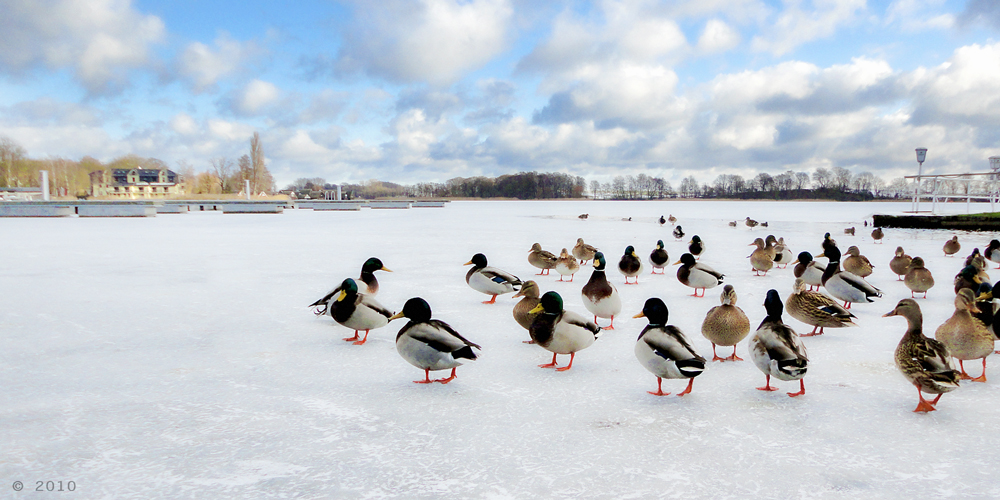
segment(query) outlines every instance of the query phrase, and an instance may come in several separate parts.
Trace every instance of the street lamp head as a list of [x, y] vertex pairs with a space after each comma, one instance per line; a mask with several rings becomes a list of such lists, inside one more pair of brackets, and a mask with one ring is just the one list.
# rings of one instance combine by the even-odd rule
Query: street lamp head
[[991, 156], [993, 157], [989, 157], [989, 160], [992, 171], [996, 173], [1000, 172], [1000, 156]]
[[927, 148], [918, 148], [914, 151], [916, 151], [917, 159], [918, 163], [922, 164], [925, 160], [926, 158]]

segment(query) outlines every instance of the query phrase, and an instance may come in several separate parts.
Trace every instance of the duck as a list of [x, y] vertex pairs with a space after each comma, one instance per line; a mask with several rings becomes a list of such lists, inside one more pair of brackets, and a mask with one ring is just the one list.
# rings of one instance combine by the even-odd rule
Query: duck
[[[986, 358], [993, 353], [995, 337], [981, 321], [972, 316], [973, 313], [982, 313], [975, 305], [975, 295], [971, 289], [962, 289], [955, 297], [955, 311], [952, 316], [935, 330], [935, 339], [945, 345], [953, 358], [959, 359], [960, 378], [964, 380], [970, 380], [974, 382], [986, 382]], [[964, 360], [974, 360], [982, 358], [983, 371], [981, 376], [973, 378], [967, 374], [964, 368]]]
[[[644, 267], [641, 258], [638, 257], [633, 246], [629, 245], [625, 249], [624, 253], [620, 259], [618, 265], [618, 269], [625, 277], [625, 284], [638, 284], [638, 277], [642, 272]], [[631, 277], [636, 279], [633, 283], [629, 283], [629, 278]]]
[[944, 253], [947, 257], [953, 255], [959, 251], [961, 247], [961, 245], [958, 240], [958, 236], [956, 234], [952, 239], [948, 240], [943, 247]]
[[658, 221], [661, 226], [662, 226], [667, 222], [665, 218], [661, 215]]
[[853, 302], [873, 302], [872, 297], [882, 297], [881, 291], [868, 283], [863, 279], [851, 273], [840, 271], [840, 260], [841, 254], [837, 246], [832, 246], [824, 256], [829, 258], [829, 262], [824, 272], [822, 280], [824, 286], [833, 297], [845, 301], [844, 307], [849, 310]]
[[605, 329], [614, 330], [613, 319], [622, 309], [621, 299], [616, 288], [606, 279], [606, 261], [602, 252], [596, 252], [592, 263], [594, 269], [590, 278], [581, 291], [584, 305], [588, 311], [596, 316], [593, 322], [597, 323], [597, 317], [610, 318], [611, 322]]
[[765, 228], [769, 226], [768, 222], [766, 221], [764, 221], [760, 223], [761, 228], [762, 227], [766, 227]]
[[575, 257], [569, 254], [565, 247], [561, 251], [556, 263], [555, 270], [560, 274], [560, 278], [558, 281], [562, 282], [564, 277], [568, 275], [571, 276], [569, 282], [572, 282], [576, 272], [579, 270], [580, 266], [577, 262]]
[[580, 260], [580, 264], [583, 265], [592, 259], [597, 251], [597, 249], [591, 245], [585, 243], [583, 238], [578, 238], [576, 244], [572, 250], [572, 255], [576, 258]]
[[980, 310], [979, 314], [974, 312], [973, 316], [983, 323], [992, 334], [996, 337], [996, 332], [993, 327], [995, 317], [998, 310], [1000, 310], [1000, 305], [994, 302], [991, 284], [983, 282], [975, 293], [976, 297], [976, 308]]
[[1000, 240], [992, 239], [983, 254], [986, 259], [995, 263], [998, 263], [998, 269], [1000, 269]]
[[884, 238], [884, 233], [881, 227], [877, 227], [871, 232], [871, 236], [875, 243], [882, 243], [882, 239]]
[[695, 260], [700, 260], [700, 256], [704, 253], [706, 247], [700, 236], [694, 235], [689, 242], [688, 247], [689, 252], [697, 259]]
[[[951, 355], [947, 347], [939, 341], [926, 337], [922, 332], [922, 314], [918, 303], [912, 299], [902, 299], [892, 311], [883, 315], [883, 317], [901, 316], [907, 320], [908, 327], [893, 354], [896, 366], [906, 379], [918, 389], [919, 403], [914, 412], [926, 412], [933, 411], [942, 394], [953, 391], [959, 387], [959, 373], [954, 367]], [[938, 395], [931, 401], [924, 400], [923, 392]]]
[[[364, 262], [359, 279], [364, 283], [366, 289], [361, 291], [367, 295], [372, 296], [376, 295], [379, 289], [379, 284], [374, 274], [375, 271], [380, 271], [393, 272], [384, 266], [381, 260], [375, 257], [371, 257]], [[339, 294], [342, 289], [338, 286], [319, 299], [308, 306], [314, 308], [314, 313], [321, 316], [327, 313], [330, 304]]]
[[[540, 300], [539, 294], [540, 290], [536, 282], [532, 280], [528, 280], [522, 284], [521, 289], [511, 297], [516, 298], [521, 297], [521, 299], [513, 308], [512, 313], [515, 320], [525, 331], [529, 330], [532, 323], [537, 314], [531, 314], [530, 311], [539, 304]], [[522, 342], [531, 344], [535, 342], [529, 339]]]
[[785, 306], [792, 317], [808, 325], [814, 326], [812, 332], [800, 335], [804, 337], [822, 335], [825, 327], [836, 328], [858, 326], [853, 320], [855, 316], [833, 299], [826, 295], [819, 292], [806, 290], [807, 284], [800, 278], [796, 278], [793, 285], [793, 292], [786, 301]]
[[978, 269], [972, 265], [967, 265], [955, 276], [954, 285], [954, 290], [956, 294], [962, 289], [978, 290], [981, 280], [978, 273]]
[[466, 276], [466, 283], [475, 290], [488, 295], [492, 295], [491, 300], [482, 302], [486, 304], [494, 304], [498, 295], [515, 292], [522, 283], [518, 277], [499, 269], [489, 266], [486, 256], [481, 253], [476, 253], [466, 265], [472, 265]]
[[828, 231], [824, 236], [821, 246], [823, 250], [823, 255], [828, 251], [830, 247], [837, 247], [837, 242], [831, 238], [831, 235]]
[[674, 216], [671, 213], [668, 218], [668, 223], [669, 221], [671, 225], [675, 225], [678, 219]]
[[980, 282], [989, 282], [990, 278], [986, 270], [988, 266], [985, 257], [980, 252], [978, 248], [975, 248], [971, 254], [966, 259], [965, 264], [966, 266], [971, 265], [976, 268], [978, 277]]
[[855, 227], [851, 227], [849, 228], [845, 228], [843, 233], [853, 236], [855, 235]]
[[746, 217], [745, 221], [745, 225], [751, 229], [751, 230], [759, 224], [758, 221], [754, 220], [749, 217]]
[[706, 367], [706, 359], [697, 353], [684, 333], [674, 325], [667, 325], [669, 312], [664, 302], [660, 299], [655, 297], [646, 300], [641, 312], [632, 318], [647, 318], [649, 323], [639, 334], [634, 348], [635, 356], [643, 367], [657, 377], [658, 390], [646, 392], [656, 396], [665, 396], [671, 394], [662, 392], [662, 379], [688, 379], [688, 386], [676, 396], [683, 396], [691, 392], [694, 378], [703, 373]]
[[764, 239], [765, 245], [765, 249], [771, 257], [772, 262], [776, 258], [777, 252], [777, 240], [774, 235], [769, 235]]
[[825, 266], [815, 261], [810, 253], [805, 251], [799, 253], [797, 259], [792, 263], [794, 266], [793, 273], [796, 278], [801, 278], [810, 288], [815, 287], [817, 292], [822, 285], [822, 276], [825, 269]]
[[723, 283], [724, 274], [718, 272], [706, 264], [697, 262], [692, 254], [686, 253], [681, 256], [680, 260], [672, 265], [682, 264], [676, 275], [678, 280], [684, 285], [695, 289], [692, 296], [699, 297], [697, 290], [702, 288], [703, 294], [699, 296], [704, 298], [704, 293], [706, 289], [713, 288]]
[[756, 276], [760, 276], [762, 271], [765, 275], [773, 266], [773, 260], [772, 255], [765, 243], [765, 240], [761, 238], [756, 238], [753, 243], [748, 246], [757, 246], [749, 257], [753, 270]]
[[738, 223], [737, 221], [731, 221], [727, 224], [731, 227], [737, 227]]
[[673, 235], [676, 239], [680, 239], [683, 238], [685, 233], [680, 225], [678, 225], [673, 229], [672, 233]]
[[898, 277], [897, 281], [902, 281], [912, 261], [912, 257], [906, 254], [902, 246], [897, 246], [894, 256], [890, 261], [889, 266], [890, 268]]
[[847, 256], [843, 261], [843, 266], [844, 270], [860, 277], [864, 278], [872, 274], [874, 267], [866, 256], [861, 255], [858, 247], [851, 245], [847, 251]]
[[786, 268], [793, 259], [793, 253], [789, 250], [785, 244], [783, 237], [780, 237], [774, 247], [775, 256], [773, 260], [775, 265], [780, 265], [782, 269]]
[[[746, 314], [736, 305], [737, 297], [733, 285], [726, 284], [720, 296], [721, 305], [711, 308], [707, 313], [702, 325], [702, 335], [713, 344], [713, 361], [743, 361], [736, 354], [737, 344], [749, 334], [750, 324]], [[716, 349], [716, 345], [733, 346], [733, 354], [725, 358], [718, 356]]]
[[[402, 310], [389, 318], [389, 321], [405, 317], [409, 320], [399, 331], [396, 338], [396, 348], [401, 357], [412, 365], [425, 371], [425, 379], [413, 382], [423, 384], [435, 382], [446, 384], [455, 379], [457, 367], [462, 365], [461, 359], [474, 360], [479, 357], [473, 349], [481, 350], [480, 346], [466, 339], [445, 322], [431, 318], [432, 314], [430, 306], [423, 298], [415, 297], [407, 300]], [[449, 377], [433, 380], [429, 379], [429, 371], [452, 369]]]
[[543, 294], [538, 305], [529, 312], [537, 314], [529, 330], [529, 334], [536, 344], [553, 353], [552, 363], [537, 365], [544, 368], [556, 368], [558, 353], [571, 355], [569, 365], [555, 369], [559, 371], [566, 371], [572, 368], [575, 357], [575, 353], [592, 345], [600, 335], [603, 329], [595, 323], [588, 320], [583, 316], [574, 312], [563, 310], [563, 300], [557, 292], [550, 291]]
[[[652, 267], [651, 274], [665, 274], [664, 268], [669, 264], [669, 255], [665, 248], [662, 240], [658, 240], [655, 249], [649, 254], [649, 261]], [[655, 271], [659, 269], [659, 273]]]
[[926, 268], [922, 258], [918, 256], [911, 259], [911, 263], [908, 267], [903, 281], [907, 288], [911, 289], [911, 298], [915, 298], [915, 293], [923, 293], [925, 298], [928, 290], [934, 286], [934, 282], [932, 274], [930, 270]]
[[772, 289], [767, 292], [764, 304], [767, 315], [749, 341], [750, 357], [754, 363], [766, 376], [765, 386], [756, 388], [763, 391], [777, 391], [776, 387], [769, 386], [771, 376], [784, 381], [800, 381], [800, 392], [786, 394], [792, 398], [805, 395], [804, 380], [808, 367], [808, 358], [806, 349], [796, 332], [782, 321], [783, 306], [778, 292]]
[[585, 213], [578, 215], [578, 218], [582, 220], [587, 220], [589, 216], [589, 214], [588, 213]]
[[532, 246], [527, 257], [529, 263], [533, 266], [542, 270], [536, 275], [548, 275], [551, 269], [555, 269], [557, 262], [557, 256], [545, 250], [543, 250], [540, 244], [536, 242]]
[[[354, 345], [365, 345], [370, 330], [386, 326], [388, 319], [395, 313], [380, 304], [371, 296], [360, 293], [357, 283], [352, 278], [346, 278], [339, 287], [340, 291], [335, 299], [330, 303], [329, 310], [331, 316], [339, 324], [348, 328], [355, 330], [354, 336], [342, 340], [353, 341]], [[365, 330], [365, 337], [360, 339], [359, 330]]]

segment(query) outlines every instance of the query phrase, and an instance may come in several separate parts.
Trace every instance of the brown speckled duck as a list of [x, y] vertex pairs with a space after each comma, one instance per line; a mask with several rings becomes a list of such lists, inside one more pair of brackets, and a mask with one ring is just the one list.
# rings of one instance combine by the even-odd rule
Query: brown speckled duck
[[760, 276], [762, 272], [765, 274], [773, 267], [773, 248], [761, 238], [756, 238], [750, 246], [756, 246], [756, 248], [749, 257], [752, 268], [756, 276]]
[[555, 268], [558, 260], [557, 256], [543, 249], [539, 243], [534, 243], [530, 250], [527, 258], [529, 263], [533, 266], [542, 270], [536, 275], [548, 275], [550, 270]]
[[898, 277], [897, 281], [901, 281], [907, 272], [912, 259], [909, 255], [906, 255], [904, 249], [899, 245], [895, 251], [895, 256], [890, 260], [889, 267]]
[[925, 267], [923, 259], [919, 256], [912, 259], [907, 269], [904, 279], [904, 283], [911, 291], [911, 298], [915, 298], [915, 293], [923, 293], [925, 298], [928, 290], [934, 286], [934, 280], [930, 271]]
[[[907, 320], [908, 326], [894, 353], [895, 364], [904, 377], [918, 389], [919, 403], [914, 412], [927, 412], [936, 410], [935, 406], [942, 394], [949, 392], [959, 387], [959, 374], [953, 365], [951, 355], [945, 345], [938, 341], [927, 337], [922, 332], [922, 314], [916, 301], [912, 299], [902, 299], [892, 311], [882, 317], [901, 316]], [[937, 395], [934, 400], [928, 401], [924, 399], [923, 392]]]
[[582, 238], [578, 238], [576, 244], [572, 250], [572, 255], [579, 260], [581, 265], [585, 264], [592, 259], [597, 251], [597, 249], [591, 245], [585, 243]]
[[860, 249], [856, 246], [850, 246], [846, 252], [847, 256], [843, 261], [842, 265], [845, 271], [852, 273], [860, 277], [864, 278], [872, 274], [874, 267], [866, 256], [860, 255]]
[[851, 319], [856, 317], [833, 299], [823, 293], [806, 290], [807, 285], [801, 278], [797, 278], [793, 285], [793, 292], [786, 301], [785, 306], [792, 317], [814, 327], [812, 332], [800, 335], [804, 337], [822, 335], [825, 327], [836, 328], [858, 326]]
[[945, 255], [948, 256], [954, 255], [956, 253], [960, 250], [961, 246], [958, 240], [958, 236], [956, 235], [951, 239], [944, 244], [943, 249]]
[[[975, 382], [986, 382], [985, 370], [986, 366], [986, 357], [993, 353], [994, 337], [980, 320], [976, 319], [972, 314], [982, 312], [976, 307], [974, 293], [968, 289], [962, 289], [955, 297], [955, 313], [935, 331], [935, 338], [947, 347], [952, 356], [958, 359], [962, 379], [969, 379]], [[973, 378], [968, 375], [964, 368], [964, 360], [972, 360], [982, 358], [983, 372], [980, 377]]]
[[[536, 282], [530, 280], [523, 283], [520, 290], [512, 298], [523, 297], [513, 308], [512, 314], [517, 323], [526, 330], [530, 330], [531, 324], [538, 313], [532, 314], [530, 311], [536, 307], [540, 302], [539, 295], [540, 290]], [[534, 340], [527, 340], [523, 343], [534, 343]]]
[[[713, 361], [743, 361], [736, 354], [736, 345], [747, 336], [750, 330], [750, 323], [744, 312], [736, 306], [737, 296], [732, 285], [726, 285], [720, 296], [721, 305], [711, 308], [706, 315], [702, 325], [702, 335], [713, 344]], [[725, 358], [718, 356], [716, 349], [716, 345], [733, 346], [733, 354]]]
[[577, 262], [575, 257], [569, 254], [566, 248], [563, 248], [557, 260], [555, 269], [560, 275], [560, 279], [557, 281], [562, 281], [565, 276], [570, 276], [569, 282], [572, 282], [576, 272], [580, 269], [580, 265]]

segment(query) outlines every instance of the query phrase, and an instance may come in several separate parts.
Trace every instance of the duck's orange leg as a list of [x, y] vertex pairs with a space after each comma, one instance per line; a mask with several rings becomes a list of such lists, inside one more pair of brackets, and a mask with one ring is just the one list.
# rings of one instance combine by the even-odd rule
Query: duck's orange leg
[[786, 393], [791, 397], [795, 397], [800, 396], [805, 394], [804, 381], [804, 379], [800, 379], [800, 391], [796, 393]]
[[348, 341], [358, 341], [360, 338], [358, 330], [355, 330], [355, 335], [352, 337], [344, 338], [341, 340]]
[[453, 368], [450, 377], [435, 380], [432, 382], [437, 382], [442, 384], [446, 384], [455, 379], [457, 375], [456, 374], [456, 369], [458, 368]]
[[986, 359], [984, 356], [983, 361], [983, 368], [982, 375], [978, 377], [972, 378], [971, 379], [972, 382], [983, 382], [985, 383], [987, 381], [985, 373], [986, 367]]
[[767, 375], [766, 376], [766, 382], [764, 387], [759, 387], [755, 388], [758, 390], [765, 391], [776, 391], [779, 389], [778, 388], [770, 386], [769, 381], [771, 376]]
[[538, 365], [538, 367], [547, 368], [552, 368], [556, 366], [557, 365], [556, 360], [557, 354], [553, 353], [552, 361], [551, 363], [543, 364]]
[[431, 383], [433, 381], [429, 379], [429, 369], [425, 369], [425, 380], [420, 380], [414, 381], [414, 383], [423, 384]]
[[491, 300], [481, 302], [484, 304], [494, 304], [496, 301], [497, 294], [493, 294]]
[[556, 371], [566, 371], [572, 368], [574, 357], [575, 359], [575, 353], [570, 353], [571, 358], [569, 363], [568, 365], [564, 367], [556, 368]]
[[661, 377], [657, 377], [658, 383], [658, 388], [656, 392], [650, 391], [646, 391], [650, 394], [657, 396], [663, 396], [670, 395], [670, 393], [664, 393], [662, 390], [662, 379]]
[[689, 378], [689, 382], [685, 390], [677, 394], [678, 397], [683, 396], [690, 393], [692, 389], [693, 385], [693, 378]]
[[935, 399], [933, 403], [925, 400], [921, 391], [918, 386], [918, 391], [919, 401], [918, 406], [912, 411], [917, 412], [925, 412], [936, 411], [934, 405], [940, 397], [940, 395]]
[[722, 361], [743, 361], [743, 358], [738, 357], [736, 353], [737, 349], [737, 345], [734, 345], [734, 351], [732, 355], [728, 357], [727, 357]]
[[353, 344], [356, 345], [361, 345], [365, 344], [368, 335], [370, 330], [366, 330], [365, 337], [360, 340], [355, 341]]

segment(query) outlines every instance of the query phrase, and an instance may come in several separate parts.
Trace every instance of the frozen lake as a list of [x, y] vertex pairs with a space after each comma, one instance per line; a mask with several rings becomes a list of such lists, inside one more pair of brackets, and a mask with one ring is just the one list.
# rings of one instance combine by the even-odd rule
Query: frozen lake
[[[875, 245], [862, 223], [876, 213], [901, 213], [910, 203], [755, 202], [499, 202], [452, 202], [445, 208], [343, 212], [288, 210], [282, 215], [183, 214], [137, 219], [0, 219], [0, 339], [0, 480], [0, 498], [28, 498], [39, 481], [74, 481], [76, 492], [47, 495], [81, 498], [696, 498], [1000, 498], [996, 469], [1000, 460], [1000, 368], [991, 356], [985, 384], [968, 383], [943, 397], [936, 413], [914, 414], [916, 391], [894, 368], [892, 353], [907, 326], [904, 319], [880, 317], [910, 293], [887, 267], [896, 245], [926, 260], [938, 283], [921, 302], [929, 336], [954, 310], [951, 281], [974, 246], [983, 248], [995, 234], [886, 229], [885, 244]], [[660, 238], [675, 262], [695, 233], [708, 244], [702, 261], [725, 273], [754, 329], [765, 316], [761, 303], [771, 287], [787, 299], [793, 280], [791, 268], [754, 277], [747, 258], [754, 237], [783, 236], [791, 251], [819, 254], [823, 232], [831, 232], [843, 251], [855, 244], [877, 267], [870, 279], [886, 296], [853, 308], [859, 326], [805, 339], [811, 361], [802, 398], [788, 398], [799, 384], [772, 380], [781, 392], [756, 391], [765, 378], [748, 359], [745, 340], [737, 349], [744, 362], [711, 364], [687, 397], [652, 397], [657, 380], [637, 363], [632, 347], [646, 319], [632, 319], [648, 297], [659, 296], [702, 355], [711, 358], [711, 344], [699, 334], [706, 311], [719, 303], [720, 287], [697, 299], [675, 278], [676, 266], [626, 287], [615, 263], [629, 244], [645, 259]], [[562, 294], [568, 309], [586, 314], [579, 292], [592, 270], [586, 265], [571, 284], [536, 274], [525, 258], [534, 241], [555, 254], [581, 237], [607, 254], [609, 278], [623, 296], [624, 312], [593, 346], [579, 353], [572, 370], [560, 373], [539, 368], [552, 354], [522, 342], [528, 335], [512, 319], [510, 294], [490, 305], [464, 282], [468, 259], [480, 251], [492, 264]], [[397, 355], [393, 341], [404, 320], [373, 331], [363, 347], [340, 341], [353, 333], [305, 307], [347, 277], [357, 278], [363, 260], [376, 255], [394, 272], [378, 274], [381, 304], [398, 311], [409, 297], [422, 296], [435, 314], [482, 348], [481, 358], [458, 369], [458, 378], [450, 384], [413, 385], [424, 374]], [[655, 220], [672, 213], [688, 235], [680, 242]], [[958, 257], [945, 257], [940, 247], [955, 233], [963, 244]], [[751, 231], [741, 221], [748, 216], [771, 224]], [[678, 392], [686, 382], [665, 379], [664, 391]], [[786, 315], [784, 320], [801, 334], [812, 329]], [[22, 481], [25, 491], [14, 493], [12, 482]], [[964, 214], [964, 202], [946, 208]]]

